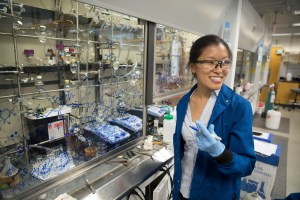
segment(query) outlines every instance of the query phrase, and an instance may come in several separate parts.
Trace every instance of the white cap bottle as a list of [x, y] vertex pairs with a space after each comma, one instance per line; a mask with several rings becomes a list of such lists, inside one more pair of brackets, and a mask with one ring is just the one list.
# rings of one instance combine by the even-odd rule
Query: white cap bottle
[[168, 113], [164, 116], [163, 127], [163, 141], [167, 143], [172, 143], [173, 141], [173, 135], [175, 132], [176, 122], [173, 116], [173, 115], [170, 114], [170, 109], [168, 106]]

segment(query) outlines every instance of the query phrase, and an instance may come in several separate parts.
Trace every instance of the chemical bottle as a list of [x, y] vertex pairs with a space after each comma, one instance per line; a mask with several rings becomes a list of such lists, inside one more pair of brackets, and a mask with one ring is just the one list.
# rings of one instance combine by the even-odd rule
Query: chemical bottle
[[62, 66], [64, 63], [64, 45], [62, 44], [58, 44], [56, 45], [57, 51], [57, 64], [58, 66]]
[[265, 103], [265, 109], [262, 115], [263, 118], [265, 118], [268, 111], [274, 109], [275, 96], [274, 85], [275, 84], [271, 84], [269, 87], [271, 88], [268, 94], [267, 99]]
[[175, 120], [173, 116], [173, 115], [170, 114], [170, 109], [168, 106], [168, 112], [169, 113], [165, 114], [163, 124], [163, 141], [167, 143], [172, 143], [173, 141], [173, 135], [175, 132], [176, 121]]
[[70, 80], [65, 80], [65, 85], [64, 90], [65, 88], [64, 92], [65, 90], [65, 95], [66, 101], [70, 100], [70, 87], [71, 89], [70, 84]]

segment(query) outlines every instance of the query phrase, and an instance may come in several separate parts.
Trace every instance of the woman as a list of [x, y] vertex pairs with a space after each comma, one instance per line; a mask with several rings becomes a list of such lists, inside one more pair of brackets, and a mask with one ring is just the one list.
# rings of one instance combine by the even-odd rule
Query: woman
[[[250, 103], [247, 100], [233, 92], [224, 82], [230, 68], [232, 56], [231, 50], [225, 41], [215, 35], [207, 35], [196, 40], [192, 46], [190, 52], [189, 65], [194, 76], [197, 80], [197, 84], [180, 100], [177, 106], [177, 116], [176, 129], [173, 140], [174, 146], [174, 182], [173, 199], [221, 200], [240, 199], [240, 189], [241, 177], [250, 175], [254, 167], [256, 159], [254, 151], [254, 145], [252, 133], [252, 111]], [[220, 136], [221, 141], [215, 139], [214, 135]]]

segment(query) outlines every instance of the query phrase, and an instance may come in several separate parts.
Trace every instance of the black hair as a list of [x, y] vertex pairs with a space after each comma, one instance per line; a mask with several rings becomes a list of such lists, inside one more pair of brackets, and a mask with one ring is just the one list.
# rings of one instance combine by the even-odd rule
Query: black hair
[[190, 51], [189, 64], [194, 63], [195, 63], [201, 54], [203, 53], [204, 49], [208, 47], [208, 46], [215, 45], [223, 44], [226, 48], [228, 52], [229, 59], [232, 59], [232, 53], [229, 46], [228, 45], [223, 39], [216, 35], [208, 35], [201, 37], [194, 42], [192, 46]]

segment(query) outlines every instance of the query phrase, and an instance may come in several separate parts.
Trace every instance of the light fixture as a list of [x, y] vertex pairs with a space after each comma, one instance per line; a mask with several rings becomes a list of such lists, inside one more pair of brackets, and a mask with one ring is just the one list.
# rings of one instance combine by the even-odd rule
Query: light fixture
[[293, 23], [292, 26], [300, 26], [300, 23]]
[[272, 36], [289, 36], [293, 34], [290, 33], [279, 33], [275, 34], [272, 34]]
[[273, 37], [278, 36], [291, 36], [294, 35], [292, 36], [299, 35], [300, 35], [300, 33], [279, 33], [275, 34], [272, 34]]

